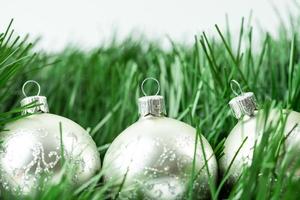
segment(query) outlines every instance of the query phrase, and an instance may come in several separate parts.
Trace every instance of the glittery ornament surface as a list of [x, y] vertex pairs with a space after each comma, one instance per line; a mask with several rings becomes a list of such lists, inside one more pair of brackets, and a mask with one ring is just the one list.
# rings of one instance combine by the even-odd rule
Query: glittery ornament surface
[[[100, 167], [100, 158], [95, 144], [87, 132], [77, 124], [70, 120], [56, 115], [43, 113], [45, 114], [35, 114], [21, 119], [7, 125], [4, 129], [9, 130], [1, 132], [1, 138], [3, 141], [0, 151], [0, 160], [1, 180], [2, 188], [11, 192], [16, 192], [20, 195], [26, 195], [38, 189], [38, 184], [42, 176], [54, 182], [58, 181], [61, 175], [62, 161], [62, 155], [66, 162], [70, 163], [72, 168], [74, 169], [73, 184], [78, 185], [88, 180]], [[62, 126], [62, 132], [60, 132], [59, 122]]]
[[[172, 119], [164, 117], [155, 117], [149, 116], [141, 119], [121, 133], [113, 142], [107, 152], [104, 159], [103, 169], [107, 183], [108, 182], [119, 184], [126, 178], [119, 198], [128, 199], [134, 199], [138, 198], [147, 199], [181, 199], [186, 194], [191, 178], [195, 146], [196, 130], [190, 126], [182, 122]], [[197, 148], [195, 158], [195, 179], [193, 187], [194, 195], [194, 199], [205, 199], [209, 198], [209, 191], [208, 180], [210, 176], [215, 182], [217, 175], [217, 163], [212, 149], [205, 138], [201, 136], [204, 150], [210, 175], [208, 175], [205, 165], [204, 155], [201, 146], [200, 139], [198, 138]]]
[[[219, 167], [223, 175], [227, 170], [232, 162], [229, 172], [229, 183], [234, 184], [242, 173], [244, 167], [249, 166], [252, 162], [253, 153], [255, 142], [259, 143], [262, 135], [263, 129], [263, 118], [258, 117], [261, 112], [260, 110], [254, 117], [244, 116], [237, 124], [232, 130], [226, 140], [224, 146], [224, 154], [220, 161]], [[285, 148], [288, 150], [297, 149], [300, 153], [299, 143], [300, 145], [300, 133], [299, 129], [300, 121], [300, 113], [292, 111], [288, 111], [284, 110], [283, 112], [284, 116], [288, 115], [287, 118], [284, 130], [284, 136], [288, 136], [285, 141]], [[274, 126], [275, 126], [282, 122], [279, 121], [280, 114], [279, 110], [273, 109], [270, 113], [268, 117], [267, 123], [269, 126], [272, 122]], [[238, 151], [239, 147], [241, 149]]]

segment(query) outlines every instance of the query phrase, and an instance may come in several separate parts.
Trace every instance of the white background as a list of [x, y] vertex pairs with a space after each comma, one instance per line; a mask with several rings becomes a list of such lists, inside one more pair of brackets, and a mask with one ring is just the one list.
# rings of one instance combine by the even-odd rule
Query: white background
[[233, 33], [237, 33], [243, 16], [247, 18], [252, 10], [253, 14], [252, 23], [257, 30], [259, 25], [272, 33], [276, 33], [276, 28], [279, 24], [279, 20], [274, 11], [274, 5], [284, 17], [282, 18], [287, 18], [288, 9], [295, 10], [292, 0], [104, 0], [87, 0], [83, 1], [71, 0], [1, 0], [0, 9], [0, 30], [4, 30], [11, 18], [14, 18], [14, 28], [18, 34], [23, 34], [30, 33], [32, 38], [40, 36], [42, 37], [39, 47], [52, 51], [60, 50], [69, 43], [79, 45], [83, 48], [89, 48], [95, 46], [103, 41], [107, 41], [116, 31], [119, 39], [121, 39], [133, 32], [134, 34], [143, 33], [149, 38], [154, 39], [165, 39], [167, 34], [174, 40], [188, 43], [193, 41], [195, 34], [205, 31], [211, 34], [215, 34], [214, 24], [225, 27], [225, 15], [228, 14], [231, 29]]

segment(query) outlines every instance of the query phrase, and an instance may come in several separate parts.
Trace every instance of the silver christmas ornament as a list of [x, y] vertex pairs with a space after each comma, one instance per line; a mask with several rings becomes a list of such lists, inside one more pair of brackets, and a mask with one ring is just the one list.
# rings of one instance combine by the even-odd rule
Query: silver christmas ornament
[[[13, 122], [7, 124], [4, 131], [0, 133], [0, 139], [2, 142], [0, 152], [0, 179], [3, 191], [16, 195], [26, 196], [34, 194], [39, 189], [39, 182], [42, 177], [52, 183], [56, 183], [61, 177], [63, 170], [63, 159], [68, 165], [69, 169], [73, 174], [71, 185], [74, 186], [79, 185], [90, 179], [100, 167], [100, 158], [95, 144], [91, 137], [84, 129], [74, 122], [66, 118], [49, 113], [46, 97], [39, 96], [40, 88], [39, 84], [34, 81], [28, 81], [23, 86], [23, 91], [25, 98], [21, 101], [21, 105], [25, 106], [29, 104], [28, 108], [24, 110], [23, 114], [31, 114]], [[26, 97], [24, 89], [27, 83], [33, 83], [37, 84], [39, 88], [39, 93], [35, 96]], [[36, 106], [32, 105], [35, 101]]]
[[[229, 183], [233, 184], [237, 181], [245, 167], [251, 165], [255, 143], [258, 145], [262, 135], [264, 126], [264, 115], [263, 110], [258, 110], [256, 100], [254, 94], [251, 92], [243, 93], [238, 83], [234, 79], [231, 83], [232, 89], [236, 96], [229, 103], [234, 116], [239, 120], [226, 139], [224, 146], [224, 153], [219, 162], [220, 171], [221, 171], [223, 175], [228, 171], [229, 175]], [[294, 111], [271, 109], [267, 118], [267, 126], [273, 124], [278, 123], [281, 114], [286, 117], [286, 121], [284, 129], [284, 134], [286, 138], [285, 142], [285, 146], [288, 152], [298, 148], [300, 153], [299, 143], [300, 145], [300, 113]], [[240, 95], [233, 88], [233, 84], [235, 84], [239, 87]], [[231, 168], [229, 167], [232, 162]]]
[[[147, 97], [143, 89], [143, 85], [149, 78], [144, 80], [142, 85], [142, 90], [145, 95], [138, 100], [140, 119], [125, 130], [116, 138], [110, 146], [105, 156], [103, 164], [103, 170], [106, 182], [110, 182], [113, 184], [122, 185], [122, 189], [119, 198], [124, 199], [160, 199], [164, 200], [179, 199], [183, 199], [188, 191], [193, 169], [193, 162], [196, 140], [196, 130], [192, 127], [184, 123], [177, 120], [165, 117], [165, 113], [164, 97], [156, 95]], [[193, 199], [206, 199], [210, 197], [209, 186], [209, 179], [216, 182], [217, 172], [217, 164], [212, 147], [202, 135], [199, 139], [196, 147], [193, 192], [194, 194]], [[205, 159], [207, 163], [208, 170], [205, 165]], [[203, 148], [202, 148], [200, 140], [202, 140]]]

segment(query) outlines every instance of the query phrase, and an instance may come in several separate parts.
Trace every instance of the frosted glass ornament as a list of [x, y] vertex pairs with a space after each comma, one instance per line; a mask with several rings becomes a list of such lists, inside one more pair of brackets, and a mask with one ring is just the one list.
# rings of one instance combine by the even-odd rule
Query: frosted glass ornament
[[[42, 176], [44, 181], [48, 180], [53, 183], [57, 183], [60, 179], [62, 174], [62, 168], [63, 164], [62, 159], [68, 164], [69, 173], [73, 175], [71, 183], [74, 187], [82, 184], [91, 178], [100, 168], [100, 157], [95, 144], [90, 136], [81, 126], [67, 118], [49, 113], [46, 97], [39, 95], [39, 91], [36, 96], [32, 96], [24, 98], [21, 102], [22, 107], [35, 102], [35, 106], [33, 105], [25, 109], [23, 114], [31, 114], [16, 121], [10, 123], [5, 126], [5, 130], [0, 133], [0, 138], [3, 142], [1, 146], [0, 155], [0, 166], [2, 190], [11, 194], [24, 196], [33, 194], [40, 189], [39, 182]], [[23, 93], [26, 96], [24, 89], [27, 83], [35, 82], [39, 86], [35, 81], [27, 81], [23, 87]]]
[[241, 90], [240, 86], [236, 81], [232, 81], [232, 84], [238, 85], [240, 91], [240, 95], [232, 88], [236, 96], [229, 103], [230, 106], [235, 117], [239, 120], [226, 139], [223, 150], [224, 154], [219, 161], [220, 172], [224, 175], [228, 170], [229, 176], [228, 183], [232, 185], [239, 179], [245, 167], [251, 166], [255, 144], [259, 145], [262, 135], [264, 127], [264, 121], [266, 118], [266, 127], [271, 126], [275, 126], [282, 122], [280, 121], [280, 117], [286, 118], [283, 134], [286, 139], [284, 142], [286, 152], [297, 150], [300, 152], [299, 143], [300, 145], [300, 113], [293, 111], [287, 110], [271, 109], [266, 117], [263, 110], [258, 110], [256, 100], [254, 94], [250, 92], [245, 93]]
[[[117, 185], [123, 182], [122, 189], [119, 197], [122, 199], [163, 199], [167, 200], [184, 198], [188, 191], [193, 169], [193, 163], [196, 140], [196, 130], [189, 125], [180, 121], [165, 117], [164, 97], [156, 95], [147, 97], [144, 91], [145, 97], [139, 98], [139, 107], [140, 119], [125, 130], [116, 138], [110, 146], [104, 158], [103, 167], [106, 182], [116, 183]], [[202, 135], [198, 139], [195, 157], [195, 162], [193, 190], [194, 195], [192, 199], [209, 199], [210, 195], [208, 179], [215, 183], [217, 176], [217, 163], [212, 148], [206, 139]], [[204, 165], [206, 160], [208, 169]], [[203, 151], [200, 141], [201, 139], [203, 146]]]

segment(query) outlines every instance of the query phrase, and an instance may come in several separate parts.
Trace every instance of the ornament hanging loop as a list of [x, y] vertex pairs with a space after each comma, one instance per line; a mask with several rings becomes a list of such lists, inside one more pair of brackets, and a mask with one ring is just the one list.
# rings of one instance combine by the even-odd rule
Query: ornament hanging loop
[[30, 83], [32, 83], [36, 85], [37, 85], [38, 89], [38, 91], [36, 95], [34, 96], [39, 96], [40, 94], [40, 87], [39, 83], [33, 80], [29, 80], [25, 82], [22, 87], [22, 92], [25, 97], [28, 97], [25, 91], [25, 87]]
[[[229, 104], [231, 108], [232, 112], [237, 119], [239, 119], [245, 115], [251, 116], [255, 115], [254, 114], [257, 109], [256, 99], [253, 92], [248, 92], [244, 93], [239, 83], [235, 80], [231, 80], [230, 85], [233, 92], [233, 93], [237, 96], [230, 100]], [[237, 89], [237, 90], [235, 89], [236, 87]]]
[[[231, 80], [230, 84], [232, 92], [237, 96], [245, 94], [244, 93], [239, 83], [235, 80]], [[236, 86], [237, 86], [238, 90], [238, 91], [233, 87]]]
[[160, 84], [158, 80], [152, 77], [147, 77], [149, 78], [144, 79], [141, 85], [141, 89], [143, 94], [145, 95], [143, 96], [148, 96], [144, 89], [144, 84], [149, 80], [155, 81], [157, 84], [157, 91], [154, 96], [158, 95], [160, 91]]
[[[28, 80], [23, 84], [22, 89], [23, 95], [26, 97], [21, 100], [20, 104], [25, 107], [34, 103], [35, 106], [31, 107], [33, 106], [24, 109], [22, 113], [23, 115], [27, 114], [42, 113], [48, 113], [49, 111], [48, 105], [47, 102], [47, 98], [44, 96], [40, 96], [40, 87], [39, 83], [33, 80]], [[25, 91], [26, 86], [30, 83], [31, 83], [35, 84], [38, 88], [38, 91], [36, 95], [31, 96], [27, 96], [27, 95]]]
[[[138, 101], [139, 113], [141, 117], [145, 117], [149, 115], [155, 116], [158, 117], [165, 116], [166, 114], [164, 100], [163, 96], [158, 95], [160, 91], [160, 84], [158, 80], [154, 78], [150, 77], [149, 77], [145, 79], [144, 80], [141, 85], [141, 89], [144, 96], [139, 98]], [[154, 94], [156, 95], [149, 95], [145, 92], [144, 88], [144, 84], [149, 80], [151, 80], [156, 82], [157, 84], [157, 92]]]

